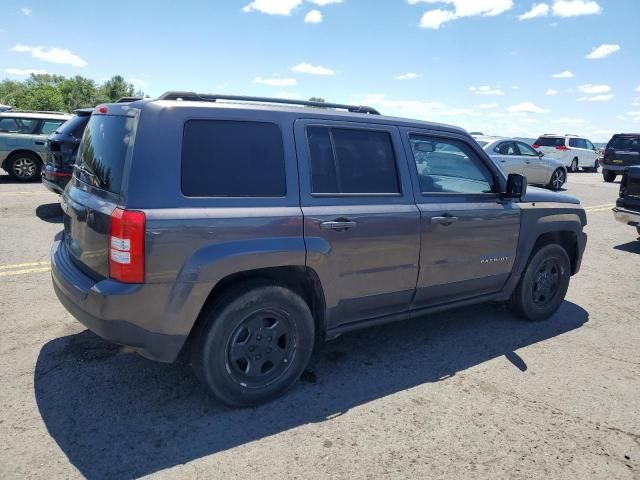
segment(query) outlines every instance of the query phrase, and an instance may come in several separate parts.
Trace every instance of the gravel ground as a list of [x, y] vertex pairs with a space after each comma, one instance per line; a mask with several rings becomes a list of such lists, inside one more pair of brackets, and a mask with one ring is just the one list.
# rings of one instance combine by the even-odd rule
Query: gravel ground
[[354, 333], [324, 345], [299, 385], [282, 399], [256, 409], [230, 410], [211, 400], [186, 366], [156, 364], [103, 341], [78, 324], [55, 299], [48, 271], [48, 251], [54, 235], [62, 228], [57, 197], [38, 184], [17, 184], [0, 174], [0, 451], [0, 478], [127, 478], [151, 475], [157, 478], [463, 478], [640, 478], [640, 247], [635, 230], [615, 222], [610, 209], [617, 195], [618, 184], [605, 184], [598, 173], [570, 174], [567, 191], [578, 196], [589, 211], [589, 240], [581, 272], [572, 280], [566, 302], [550, 321], [536, 324], [519, 321], [498, 305], [477, 306]]

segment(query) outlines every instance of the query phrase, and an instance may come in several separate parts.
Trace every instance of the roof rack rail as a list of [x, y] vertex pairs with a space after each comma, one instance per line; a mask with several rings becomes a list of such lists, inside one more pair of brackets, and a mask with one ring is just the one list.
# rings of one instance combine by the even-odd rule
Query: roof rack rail
[[66, 112], [54, 111], [46, 111], [28, 110], [14, 109], [9, 110], [11, 111], [6, 111], [2, 113], [26, 113], [47, 114], [66, 115], [70, 115], [70, 114]]
[[380, 115], [379, 111], [371, 107], [332, 103], [319, 102], [265, 97], [228, 95], [220, 94], [201, 94], [193, 92], [183, 91], [167, 91], [156, 99], [161, 100], [174, 100], [215, 102], [219, 100], [244, 101], [265, 103], [306, 106], [320, 108], [329, 108], [346, 110], [352, 113], [362, 113]]

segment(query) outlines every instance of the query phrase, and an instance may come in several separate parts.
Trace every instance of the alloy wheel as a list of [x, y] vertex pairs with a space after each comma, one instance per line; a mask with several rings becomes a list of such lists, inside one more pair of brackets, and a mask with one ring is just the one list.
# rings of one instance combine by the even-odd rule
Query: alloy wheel
[[552, 176], [551, 183], [554, 190], [560, 190], [564, 184], [565, 182], [565, 175], [563, 171], [561, 170], [556, 170]]
[[13, 171], [18, 178], [27, 179], [33, 177], [35, 174], [37, 166], [34, 160], [26, 157], [21, 157], [23, 158], [19, 158], [13, 162]]

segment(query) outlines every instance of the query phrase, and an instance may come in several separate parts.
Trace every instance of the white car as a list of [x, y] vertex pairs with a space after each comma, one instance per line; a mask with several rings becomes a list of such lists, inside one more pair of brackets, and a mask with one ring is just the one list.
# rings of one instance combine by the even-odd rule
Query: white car
[[570, 172], [577, 172], [580, 168], [597, 172], [599, 165], [599, 152], [593, 144], [589, 140], [579, 136], [568, 134], [564, 135], [546, 134], [539, 137], [533, 144], [533, 148], [547, 155], [558, 159], [568, 168]]
[[529, 184], [546, 186], [554, 190], [560, 190], [567, 180], [567, 170], [563, 163], [538, 152], [522, 141], [516, 139], [481, 136], [483, 137], [474, 137], [486, 152], [506, 174], [514, 173], [525, 175]]

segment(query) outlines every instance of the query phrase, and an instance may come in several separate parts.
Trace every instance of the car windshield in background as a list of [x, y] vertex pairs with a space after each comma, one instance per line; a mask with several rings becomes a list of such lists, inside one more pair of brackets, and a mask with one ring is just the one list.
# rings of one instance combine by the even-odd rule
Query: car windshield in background
[[612, 140], [611, 144], [609, 148], [621, 151], [629, 151], [640, 152], [640, 136], [618, 136]]
[[68, 135], [73, 137], [80, 138], [88, 121], [90, 117], [89, 115], [85, 115], [81, 116], [76, 115], [56, 129], [55, 133]]
[[533, 144], [543, 147], [554, 147], [563, 146], [565, 142], [564, 137], [539, 137]]
[[489, 142], [485, 141], [481, 141], [477, 140], [477, 143], [482, 147], [486, 146]]
[[134, 128], [134, 117], [97, 115], [91, 117], [83, 136], [78, 157], [79, 162], [77, 175], [83, 182], [119, 195], [121, 186], [124, 165], [128, 151], [133, 144]]

